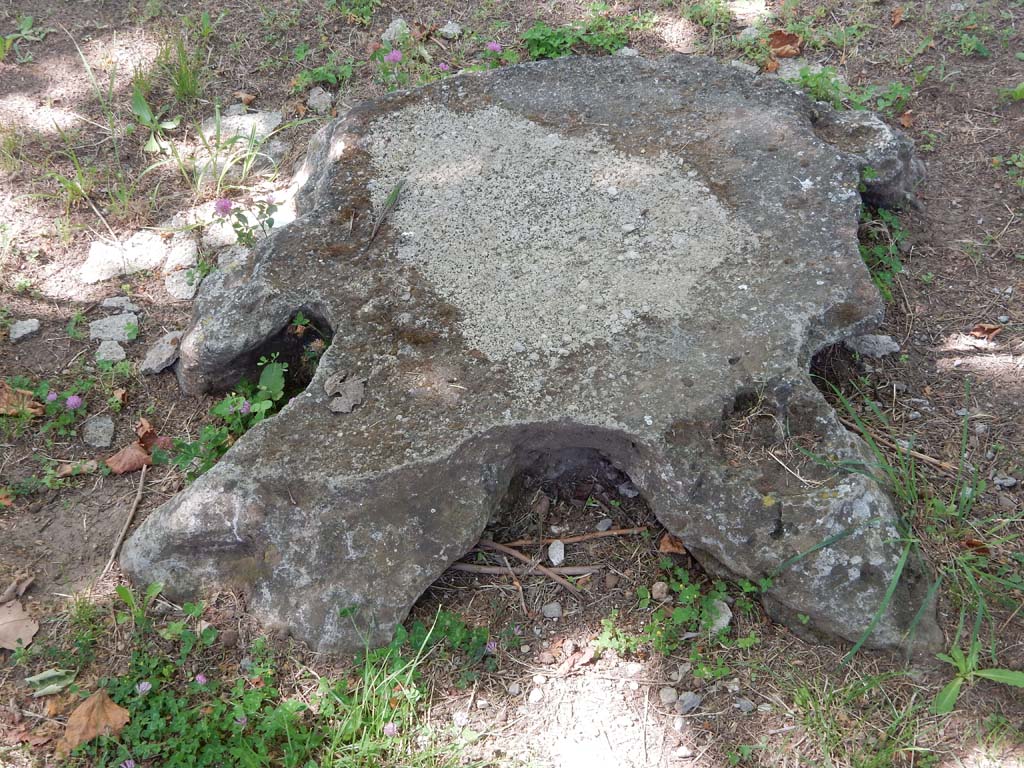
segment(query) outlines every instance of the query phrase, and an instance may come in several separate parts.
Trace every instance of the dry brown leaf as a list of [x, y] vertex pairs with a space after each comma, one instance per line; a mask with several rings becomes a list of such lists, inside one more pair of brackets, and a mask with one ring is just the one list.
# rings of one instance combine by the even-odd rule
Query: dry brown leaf
[[17, 416], [27, 413], [33, 416], [43, 415], [45, 409], [42, 403], [33, 400], [31, 391], [11, 388], [6, 381], [0, 380], [0, 415], [11, 416]]
[[243, 91], [237, 91], [232, 94], [236, 98], [245, 106], [250, 106], [257, 99], [256, 95]]
[[800, 55], [803, 43], [802, 38], [795, 34], [781, 30], [776, 30], [769, 35], [768, 40], [769, 47], [773, 55], [777, 58], [792, 58]]
[[122, 388], [117, 388], [112, 391], [112, 396], [122, 405], [126, 404], [127, 394], [126, 389]]
[[905, 10], [903, 7], [894, 7], [891, 12], [891, 22], [893, 27], [897, 27], [903, 22]]
[[128, 711], [114, 703], [109, 697], [105, 690], [100, 690], [81, 703], [69, 717], [64, 735], [57, 744], [56, 755], [62, 758], [67, 756], [73, 749], [103, 734], [117, 735], [130, 720]]
[[139, 470], [144, 466], [152, 465], [152, 458], [149, 452], [139, 441], [135, 441], [120, 450], [105, 460], [105, 464], [110, 468], [112, 472], [119, 475]]
[[158, 438], [158, 434], [146, 418], [142, 418], [135, 424], [135, 431], [141, 445], [148, 452], [156, 442]]
[[12, 507], [14, 502], [14, 497], [11, 491], [4, 489], [0, 489], [0, 509]]
[[1003, 330], [1002, 326], [988, 323], [978, 323], [969, 332], [972, 337], [991, 341], [997, 335]]
[[63, 478], [85, 474], [90, 474], [94, 472], [98, 469], [98, 463], [94, 460], [82, 462], [61, 463], [56, 472], [57, 477]]
[[665, 533], [662, 537], [659, 543], [658, 551], [663, 554], [685, 554], [686, 550], [682, 542], [676, 537], [669, 533]]
[[899, 117], [899, 121], [902, 127], [908, 129], [913, 126], [913, 117], [912, 110], [907, 110]]
[[779, 67], [779, 63], [777, 59], [773, 58], [769, 58], [764, 67], [764, 71], [768, 73], [772, 73], [777, 71]]
[[5, 590], [0, 596], [0, 604], [6, 603], [16, 598], [20, 598], [34, 581], [34, 576], [27, 576], [29, 577], [16, 578]]
[[20, 646], [28, 646], [38, 630], [39, 626], [26, 612], [20, 601], [14, 600], [0, 606], [0, 648], [5, 648], [9, 650], [15, 650]]

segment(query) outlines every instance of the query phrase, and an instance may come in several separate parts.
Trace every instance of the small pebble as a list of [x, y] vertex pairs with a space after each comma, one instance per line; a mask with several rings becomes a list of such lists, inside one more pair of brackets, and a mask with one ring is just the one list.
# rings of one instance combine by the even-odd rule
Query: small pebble
[[529, 654], [531, 651], [531, 646], [527, 644], [524, 644], [520, 646], [520, 652], [523, 654]]
[[1004, 475], [1002, 476], [996, 476], [993, 480], [994, 485], [1001, 488], [1008, 489], [1014, 488], [1018, 484], [1018, 480], [1011, 476]]
[[596, 524], [596, 530], [602, 532], [611, 529], [613, 522], [611, 518], [604, 518]]
[[677, 715], [673, 720], [673, 729], [679, 732], [683, 732], [686, 728], [686, 720], [681, 716]]
[[975, 425], [974, 430], [975, 434], [979, 435], [983, 435], [989, 432], [989, 425], [983, 423], [979, 423]]
[[552, 566], [556, 567], [561, 565], [565, 559], [565, 547], [563, 542], [559, 540], [555, 540], [548, 546], [548, 557]]
[[519, 696], [522, 692], [521, 685], [517, 682], [512, 682], [508, 687], [507, 691], [510, 696]]
[[477, 699], [476, 704], [477, 709], [483, 710], [489, 708], [490, 704], [487, 700], [480, 698], [482, 699]]
[[605, 577], [605, 585], [606, 589], [613, 589], [619, 584], [620, 578], [618, 574], [612, 573], [608, 573]]
[[528, 698], [530, 703], [538, 703], [543, 700], [544, 696], [543, 691], [539, 688], [536, 687], [531, 690]]
[[551, 602], [542, 606], [542, 614], [545, 618], [552, 619], [559, 619], [562, 615], [562, 608], [559, 602]]
[[218, 640], [223, 647], [232, 648], [236, 646], [239, 639], [239, 635], [237, 631], [232, 629], [222, 631], [218, 636]]
[[668, 707], [678, 700], [678, 693], [675, 688], [666, 686], [661, 688], [658, 693], [661, 704]]
[[703, 701], [700, 695], [690, 691], [687, 691], [680, 694], [674, 705], [675, 710], [682, 715], [687, 714], [697, 709]]
[[680, 758], [687, 758], [692, 757], [694, 753], [693, 753], [692, 749], [685, 745], [680, 745], [673, 753], [674, 756]]
[[539, 686], [546, 683], [547, 679], [544, 675], [540, 674], [535, 674], [532, 679], [534, 684]]
[[1008, 323], [1010, 321], [1010, 317], [1007, 315], [1000, 315], [997, 319], [999, 323], [1004, 324]]
[[908, 415], [908, 420], [914, 421], [920, 419], [923, 415], [918, 411], [911, 411]]
[[745, 713], [751, 712], [756, 708], [753, 702], [746, 698], [741, 697], [734, 702], [734, 707]]
[[651, 595], [652, 599], [659, 601], [665, 600], [668, 596], [669, 588], [666, 582], [658, 581], [651, 585]]
[[29, 338], [34, 335], [40, 330], [41, 324], [38, 319], [33, 318], [14, 322], [9, 326], [9, 338], [12, 343], [16, 343]]
[[954, 412], [956, 416], [961, 417], [966, 417], [969, 413], [968, 409], [964, 408], [960, 408]]
[[555, 662], [555, 658], [553, 654], [545, 651], [539, 654], [538, 659], [539, 663], [545, 665], [550, 665]]

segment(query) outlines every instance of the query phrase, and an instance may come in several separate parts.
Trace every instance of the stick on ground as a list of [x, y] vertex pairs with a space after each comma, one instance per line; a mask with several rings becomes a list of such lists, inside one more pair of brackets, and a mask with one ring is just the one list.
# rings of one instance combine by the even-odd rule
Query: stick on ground
[[103, 570], [100, 575], [101, 577], [109, 571], [115, 561], [121, 546], [126, 536], [141, 500], [148, 466], [143, 464], [137, 491], [132, 505], [127, 518], [118, 536], [112, 549], [108, 560]]
[[579, 589], [565, 579], [544, 566], [538, 564], [522, 553], [506, 545], [497, 543], [486, 539], [481, 539], [477, 546], [481, 548], [501, 552], [530, 565], [535, 567], [537, 571], [547, 576], [575, 596], [581, 599], [582, 595]]

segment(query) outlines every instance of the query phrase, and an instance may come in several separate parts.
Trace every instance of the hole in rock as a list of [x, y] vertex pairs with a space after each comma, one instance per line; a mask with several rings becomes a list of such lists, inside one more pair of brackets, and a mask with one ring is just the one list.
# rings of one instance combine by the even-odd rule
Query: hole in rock
[[838, 343], [824, 347], [812, 356], [810, 367], [811, 378], [817, 388], [830, 403], [835, 403], [835, 390], [848, 394], [852, 390], [852, 386], [864, 373], [863, 365], [857, 358], [843, 343]]
[[285, 402], [305, 390], [312, 379], [320, 360], [330, 343], [334, 332], [320, 313], [308, 307], [303, 307], [296, 311], [286, 325], [249, 354], [243, 369], [248, 372], [243, 378], [251, 382], [259, 381], [262, 361], [274, 359], [288, 365], [285, 377]]

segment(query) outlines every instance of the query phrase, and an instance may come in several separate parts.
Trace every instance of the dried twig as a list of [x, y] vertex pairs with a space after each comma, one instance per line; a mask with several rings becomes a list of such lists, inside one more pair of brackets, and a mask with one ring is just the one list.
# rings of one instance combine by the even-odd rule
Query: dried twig
[[[880, 434], [872, 434], [873, 439], [894, 450], [901, 451], [930, 465], [957, 476], [959, 471], [956, 466], [915, 450], [901, 446], [894, 441]], [[854, 430], [860, 431], [862, 427], [844, 418], [840, 417], [840, 421], [845, 425]]]
[[580, 590], [571, 583], [548, 568], [539, 564], [535, 564], [529, 557], [518, 551], [506, 545], [497, 543], [486, 539], [481, 539], [477, 546], [481, 548], [501, 552], [530, 565], [535, 567], [537, 571], [547, 576], [576, 597], [582, 597]]
[[506, 543], [505, 546], [530, 546], [540, 544], [549, 544], [555, 541], [560, 541], [565, 544], [574, 543], [612, 536], [632, 535], [641, 534], [649, 529], [645, 527], [635, 527], [637, 528], [620, 529], [587, 533], [567, 537], [563, 537], [535, 539], [522, 539]]
[[[537, 569], [530, 567], [525, 567], [514, 568], [502, 566], [474, 564], [457, 562], [451, 565], [451, 569], [468, 573], [492, 575], [501, 575], [524, 576]], [[563, 566], [548, 568], [553, 573], [566, 576], [578, 576], [587, 575], [600, 570], [600, 566]]]
[[100, 575], [101, 577], [109, 571], [115, 561], [121, 546], [126, 536], [141, 500], [147, 471], [147, 465], [143, 465], [141, 474], [136, 494], [128, 515], [124, 524], [111, 551], [109, 558], [103, 570]]

